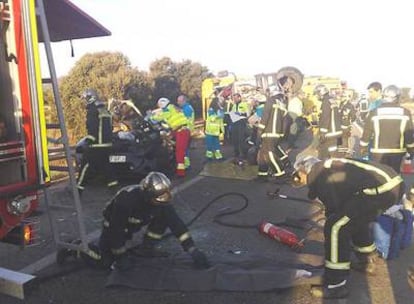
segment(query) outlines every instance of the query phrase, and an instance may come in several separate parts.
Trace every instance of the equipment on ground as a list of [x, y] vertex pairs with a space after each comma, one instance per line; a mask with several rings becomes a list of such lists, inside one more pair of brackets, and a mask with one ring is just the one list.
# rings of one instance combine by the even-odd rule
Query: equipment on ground
[[303, 248], [303, 241], [305, 240], [300, 240], [295, 233], [292, 232], [286, 229], [272, 224], [273, 223], [266, 222], [262, 222], [259, 227], [259, 231], [273, 239], [274, 239], [284, 244], [285, 244], [294, 249], [299, 249]]

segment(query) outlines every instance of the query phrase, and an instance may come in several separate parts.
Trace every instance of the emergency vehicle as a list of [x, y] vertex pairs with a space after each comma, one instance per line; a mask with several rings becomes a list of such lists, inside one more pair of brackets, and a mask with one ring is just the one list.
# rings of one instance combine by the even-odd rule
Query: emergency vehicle
[[[39, 205], [39, 192], [51, 184], [51, 157], [47, 135], [48, 125], [46, 121], [43, 89], [46, 84], [57, 83], [57, 78], [51, 53], [50, 42], [111, 35], [110, 32], [68, 0], [0, 0], [0, 116], [3, 121], [7, 131], [0, 133], [0, 240], [13, 242], [22, 241], [29, 244], [33, 239], [33, 223], [29, 220], [31, 215]], [[44, 45], [49, 69], [50, 78], [42, 79], [41, 65], [39, 51], [39, 45]], [[59, 90], [53, 88], [55, 100]]]

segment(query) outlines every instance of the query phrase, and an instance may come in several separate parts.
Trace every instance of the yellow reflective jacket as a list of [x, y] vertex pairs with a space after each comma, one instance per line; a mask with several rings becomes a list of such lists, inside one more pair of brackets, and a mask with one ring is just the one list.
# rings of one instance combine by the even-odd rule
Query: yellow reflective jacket
[[184, 113], [180, 111], [177, 107], [171, 104], [169, 104], [161, 111], [153, 116], [152, 119], [159, 121], [165, 121], [171, 129], [175, 131], [182, 127], [187, 127], [188, 125], [188, 120]]

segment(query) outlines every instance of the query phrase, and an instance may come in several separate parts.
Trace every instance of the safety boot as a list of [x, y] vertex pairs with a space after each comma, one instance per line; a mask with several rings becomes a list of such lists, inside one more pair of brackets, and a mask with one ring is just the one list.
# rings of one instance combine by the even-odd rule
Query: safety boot
[[191, 168], [191, 164], [190, 159], [187, 155], [186, 157], [185, 155], [184, 160], [185, 169], [188, 170]]
[[62, 265], [70, 258], [77, 258], [78, 256], [78, 251], [70, 249], [64, 248], [57, 250], [56, 258], [56, 262], [58, 265]]
[[346, 284], [336, 287], [325, 286], [321, 285], [314, 285], [312, 286], [310, 291], [312, 296], [316, 298], [333, 299], [338, 299], [345, 298], [349, 295], [349, 291], [346, 285]]
[[220, 150], [217, 150], [214, 152], [214, 156], [216, 160], [222, 160], [223, 158], [223, 156]]
[[379, 258], [377, 253], [376, 252], [368, 253], [361, 253], [355, 252], [356, 259], [352, 261], [351, 262], [351, 269], [356, 270], [356, 271], [370, 275], [375, 275], [376, 269], [376, 263]]

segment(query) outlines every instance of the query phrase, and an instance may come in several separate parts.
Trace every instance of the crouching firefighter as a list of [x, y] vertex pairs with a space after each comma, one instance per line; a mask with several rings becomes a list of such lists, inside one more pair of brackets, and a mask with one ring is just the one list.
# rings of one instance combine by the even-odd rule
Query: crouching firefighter
[[[389, 166], [373, 162], [367, 162], [346, 158], [333, 158], [323, 161], [311, 156], [305, 156], [297, 159], [294, 165], [295, 170], [293, 181], [296, 186], [307, 185], [309, 190], [308, 197], [315, 202], [322, 203], [325, 207], [326, 222], [324, 227], [325, 245], [325, 270], [322, 286], [312, 286], [311, 290], [312, 296], [327, 298], [344, 298], [348, 296], [347, 282], [350, 268], [372, 275], [375, 271], [376, 249], [369, 227], [370, 222], [373, 222], [378, 214], [399, 202], [404, 191], [404, 184], [402, 178]], [[351, 256], [352, 250], [355, 254], [355, 259], [351, 264]]]
[[[106, 206], [103, 212], [103, 226], [98, 246], [89, 245], [89, 253], [81, 253], [80, 256], [90, 265], [103, 269], [111, 268], [123, 271], [131, 268], [134, 263], [134, 256], [155, 257], [168, 256], [167, 252], [162, 251], [156, 247], [168, 227], [173, 235], [179, 240], [183, 249], [191, 255], [196, 268], [209, 268], [209, 263], [204, 253], [197, 248], [185, 224], [177, 214], [175, 209], [171, 202], [172, 197], [170, 180], [161, 172], [151, 172], [138, 184], [126, 186], [119, 191]], [[138, 232], [143, 226], [148, 226], [142, 244], [129, 250], [126, 246], [126, 241], [132, 238], [133, 233]]]

